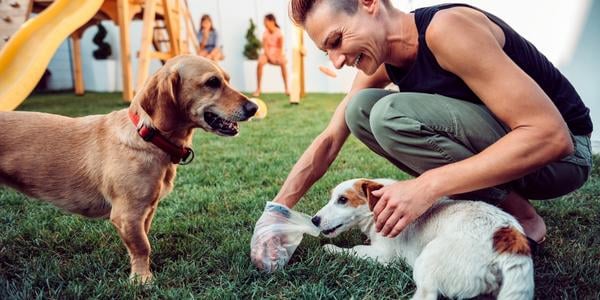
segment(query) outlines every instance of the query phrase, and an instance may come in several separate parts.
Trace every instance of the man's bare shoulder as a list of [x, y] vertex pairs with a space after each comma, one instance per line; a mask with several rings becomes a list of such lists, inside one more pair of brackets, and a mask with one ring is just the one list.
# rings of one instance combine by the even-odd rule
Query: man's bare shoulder
[[432, 19], [426, 31], [426, 39], [428, 44], [432, 43], [434, 44], [440, 40], [445, 41], [449, 39], [454, 39], [461, 36], [465, 36], [466, 33], [491, 33], [500, 44], [504, 44], [504, 36], [501, 28], [491, 20], [482, 12], [470, 7], [459, 6], [442, 10], [436, 13]]

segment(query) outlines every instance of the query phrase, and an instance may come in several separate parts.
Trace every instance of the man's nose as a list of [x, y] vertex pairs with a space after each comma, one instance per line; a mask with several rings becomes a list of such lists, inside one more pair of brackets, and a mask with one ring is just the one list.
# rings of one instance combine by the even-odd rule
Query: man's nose
[[346, 56], [343, 54], [341, 54], [337, 51], [330, 51], [329, 54], [329, 58], [332, 62], [335, 68], [337, 69], [341, 69], [343, 66], [346, 59]]
[[311, 220], [311, 221], [315, 226], [319, 227], [321, 219], [319, 216], [314, 216]]

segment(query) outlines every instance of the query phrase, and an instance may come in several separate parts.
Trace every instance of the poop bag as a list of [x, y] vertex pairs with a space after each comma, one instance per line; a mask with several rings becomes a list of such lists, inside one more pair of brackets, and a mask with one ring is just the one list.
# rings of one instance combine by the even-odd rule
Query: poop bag
[[267, 202], [263, 213], [257, 222], [254, 231], [251, 241], [251, 258], [253, 263], [260, 269], [269, 273], [282, 268], [285, 266], [300, 243], [305, 233], [317, 237], [320, 232], [319, 228], [312, 224], [311, 217], [305, 214], [292, 210], [281, 204], [273, 202]]

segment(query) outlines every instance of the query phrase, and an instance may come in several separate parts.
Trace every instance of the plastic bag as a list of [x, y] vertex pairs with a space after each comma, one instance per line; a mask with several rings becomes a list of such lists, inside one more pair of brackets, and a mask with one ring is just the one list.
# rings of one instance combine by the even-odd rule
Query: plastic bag
[[254, 231], [251, 241], [251, 258], [253, 263], [260, 269], [269, 273], [282, 268], [285, 266], [301, 241], [304, 233], [317, 237], [320, 232], [319, 228], [312, 224], [311, 217], [305, 214], [292, 210], [281, 204], [273, 202], [267, 202], [264, 212], [257, 222]]

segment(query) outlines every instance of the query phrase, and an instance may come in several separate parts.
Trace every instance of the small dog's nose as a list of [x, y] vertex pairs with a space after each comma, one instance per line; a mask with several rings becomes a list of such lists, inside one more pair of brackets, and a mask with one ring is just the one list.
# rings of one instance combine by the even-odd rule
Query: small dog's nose
[[320, 224], [321, 218], [318, 216], [316, 216], [312, 218], [311, 221], [314, 225], [318, 227]]
[[244, 111], [247, 116], [249, 117], [254, 116], [258, 109], [258, 106], [254, 103], [250, 101], [246, 101], [246, 102], [243, 106]]

